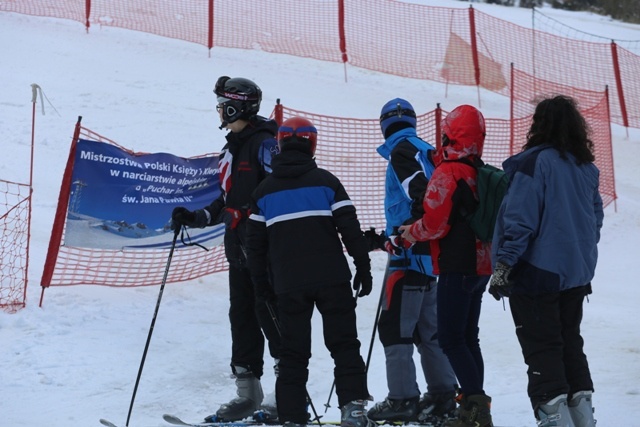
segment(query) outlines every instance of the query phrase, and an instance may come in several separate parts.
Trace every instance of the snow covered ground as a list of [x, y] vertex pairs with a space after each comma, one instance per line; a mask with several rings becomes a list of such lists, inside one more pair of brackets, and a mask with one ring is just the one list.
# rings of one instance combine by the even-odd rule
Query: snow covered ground
[[[399, 96], [409, 99], [418, 111], [429, 111], [439, 102], [447, 111], [462, 103], [477, 104], [477, 88], [448, 87], [430, 82], [405, 79], [350, 67], [346, 84], [342, 65], [261, 52], [215, 48], [210, 59], [202, 46], [122, 29], [93, 27], [88, 36], [80, 23], [0, 12], [0, 137], [2, 157], [0, 179], [27, 183], [32, 120], [31, 83], [40, 84], [47, 98], [38, 101], [35, 119], [35, 153], [32, 233], [27, 307], [15, 314], [0, 313], [0, 410], [2, 426], [91, 426], [104, 417], [123, 427], [159, 292], [159, 286], [123, 289], [94, 286], [57, 287], [46, 290], [43, 309], [38, 307], [41, 291], [39, 285], [63, 171], [77, 116], [83, 116], [83, 125], [135, 151], [166, 152], [186, 157], [220, 150], [224, 139], [214, 108], [213, 85], [220, 74], [254, 79], [264, 91], [262, 115], [269, 115], [277, 97], [292, 108], [342, 117], [375, 118], [386, 100]], [[640, 238], [640, 187], [637, 160], [640, 156], [640, 131], [612, 127], [618, 201], [607, 209], [593, 294], [586, 305], [583, 332], [596, 390], [594, 401], [599, 427], [640, 426], [640, 333], [635, 321], [640, 300], [638, 249]], [[130, 426], [165, 426], [160, 415], [169, 412], [197, 421], [234, 395], [233, 380], [229, 378], [230, 336], [227, 317], [228, 299], [226, 272], [183, 284], [166, 286], [135, 401]], [[487, 295], [481, 320], [481, 340], [486, 366], [485, 390], [493, 397], [493, 413], [496, 426], [535, 426], [526, 394], [526, 373], [509, 312]], [[321, 325], [316, 315], [308, 389], [317, 410], [323, 414], [332, 383], [332, 361], [322, 342]], [[619, 24], [594, 14], [554, 11], [545, 7], [544, 12], [577, 28], [611, 38], [640, 40], [640, 26]], [[385, 255], [375, 252], [373, 262], [375, 286], [372, 295], [359, 301], [358, 316], [363, 357], [367, 356], [384, 267]], [[383, 350], [375, 337], [369, 373], [370, 390], [377, 402], [386, 396]], [[531, 11], [474, 3], [478, 9], [529, 27]], [[508, 106], [506, 99], [482, 90], [482, 110], [487, 117], [505, 117]], [[334, 393], [325, 419], [337, 420], [338, 412]], [[274, 377], [268, 368], [264, 378], [265, 392], [273, 391]], [[440, 0], [427, 3], [441, 6], [468, 7], [465, 3]]]

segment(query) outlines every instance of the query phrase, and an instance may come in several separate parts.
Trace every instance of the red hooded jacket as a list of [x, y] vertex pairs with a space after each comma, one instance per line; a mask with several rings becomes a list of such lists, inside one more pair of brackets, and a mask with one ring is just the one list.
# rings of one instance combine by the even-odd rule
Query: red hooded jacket
[[476, 181], [477, 171], [472, 165], [474, 157], [481, 157], [485, 135], [485, 124], [483, 115], [474, 106], [462, 105], [453, 110], [443, 121], [443, 145], [435, 158], [440, 160], [428, 184], [423, 203], [425, 213], [421, 220], [415, 222], [409, 229], [410, 234], [418, 241], [430, 240], [434, 274], [449, 273], [461, 273], [467, 275], [491, 275], [491, 244], [481, 242], [462, 217], [461, 212], [463, 207], [473, 206], [477, 197]]

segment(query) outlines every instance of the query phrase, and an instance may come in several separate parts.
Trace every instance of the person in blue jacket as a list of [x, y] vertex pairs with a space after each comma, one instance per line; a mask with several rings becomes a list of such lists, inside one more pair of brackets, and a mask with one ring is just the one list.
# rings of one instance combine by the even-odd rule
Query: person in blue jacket
[[[416, 115], [413, 107], [406, 99], [396, 98], [387, 102], [381, 109], [380, 123], [385, 142], [377, 148], [377, 152], [388, 161], [385, 182], [385, 200], [386, 236], [390, 236], [386, 249], [390, 253], [386, 273], [379, 322], [379, 337], [385, 351], [388, 394], [384, 400], [375, 404], [368, 412], [369, 418], [376, 421], [439, 421], [452, 415], [456, 406], [455, 401], [457, 381], [449, 361], [439, 346], [437, 336], [436, 281], [431, 261], [429, 241], [419, 242], [414, 245], [404, 245], [398, 231], [399, 226], [409, 224], [421, 219], [424, 213], [423, 201], [428, 182], [435, 167], [431, 157], [435, 151], [434, 147], [418, 137], [416, 131]], [[415, 345], [420, 355], [421, 370], [427, 385], [427, 391], [421, 399], [413, 356]]]
[[590, 293], [598, 256], [597, 246], [604, 217], [602, 200], [599, 191], [599, 170], [594, 164], [594, 148], [589, 136], [589, 128], [573, 99], [565, 96], [556, 96], [542, 100], [537, 106], [523, 151], [505, 160], [503, 167], [510, 180], [510, 186], [500, 209], [493, 240], [492, 257], [494, 268], [489, 291], [496, 299], [508, 296], [517, 335], [528, 370], [528, 393], [539, 426], [591, 427], [595, 425], [591, 400], [593, 384], [580, 332], [584, 297]]

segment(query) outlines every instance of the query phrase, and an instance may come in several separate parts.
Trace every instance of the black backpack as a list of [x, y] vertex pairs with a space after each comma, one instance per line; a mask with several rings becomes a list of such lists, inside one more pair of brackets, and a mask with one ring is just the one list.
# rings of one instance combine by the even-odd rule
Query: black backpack
[[479, 240], [483, 242], [492, 242], [494, 230], [499, 209], [509, 184], [509, 179], [504, 171], [479, 159], [475, 159], [475, 162], [465, 161], [465, 163], [473, 165], [477, 171], [477, 189], [478, 201], [476, 209], [468, 213], [463, 213], [463, 216], [476, 235]]

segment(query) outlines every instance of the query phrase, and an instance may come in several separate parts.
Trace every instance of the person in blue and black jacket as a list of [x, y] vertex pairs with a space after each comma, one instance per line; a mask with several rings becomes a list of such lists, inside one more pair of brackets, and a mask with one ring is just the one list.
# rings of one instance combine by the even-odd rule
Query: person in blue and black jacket
[[[405, 245], [398, 232], [398, 227], [420, 221], [424, 213], [423, 202], [425, 191], [435, 167], [432, 157], [436, 151], [434, 147], [418, 137], [416, 131], [417, 118], [413, 107], [406, 99], [396, 98], [385, 103], [381, 110], [380, 125], [385, 141], [376, 151], [388, 162], [385, 181], [385, 212], [386, 226], [385, 235], [390, 237], [382, 248], [378, 237], [378, 247], [390, 253], [385, 275], [378, 327], [380, 340], [385, 351], [388, 392], [386, 399], [375, 404], [368, 412], [369, 418], [375, 421], [404, 422], [417, 421], [438, 423], [454, 414], [457, 380], [450, 363], [440, 347], [437, 339], [436, 278], [433, 270], [428, 241]], [[420, 355], [420, 369], [427, 384], [427, 393], [421, 398], [414, 359], [414, 345]], [[369, 229], [364, 236], [372, 236]], [[376, 244], [371, 244], [369, 249], [375, 249]]]
[[365, 407], [369, 394], [367, 387], [365, 365], [361, 356], [356, 326], [356, 299], [351, 290], [351, 270], [343, 249], [343, 245], [354, 261], [356, 271], [352, 286], [360, 297], [371, 293], [372, 281], [367, 242], [360, 227], [355, 207], [338, 178], [326, 170], [317, 167], [314, 157], [317, 140], [317, 130], [309, 120], [301, 117], [294, 117], [285, 121], [278, 130], [279, 154], [272, 161], [272, 173], [257, 187], [252, 196], [251, 213], [247, 222], [247, 256], [249, 269], [258, 293], [269, 302], [277, 295], [277, 310], [281, 335], [279, 370], [276, 382], [276, 401], [280, 422], [289, 427], [306, 425], [308, 420], [306, 386], [311, 348], [311, 318], [315, 306], [322, 316], [325, 343], [335, 363], [335, 386], [342, 415], [341, 426], [346, 427], [367, 427], [373, 425], [366, 416]]

